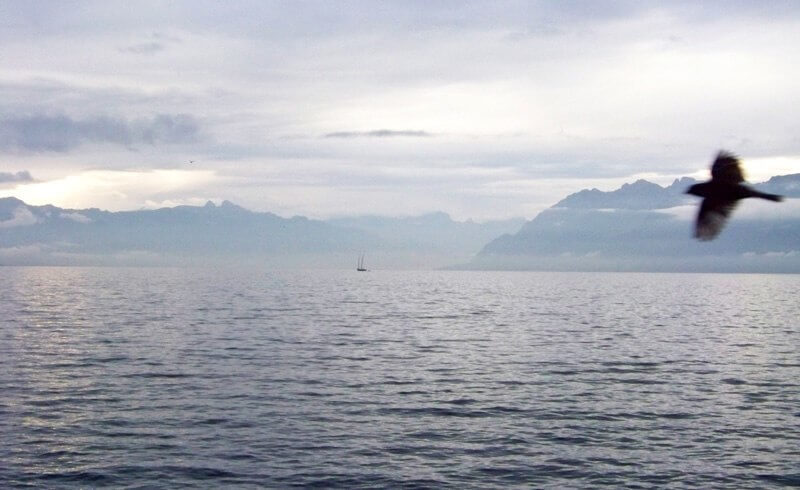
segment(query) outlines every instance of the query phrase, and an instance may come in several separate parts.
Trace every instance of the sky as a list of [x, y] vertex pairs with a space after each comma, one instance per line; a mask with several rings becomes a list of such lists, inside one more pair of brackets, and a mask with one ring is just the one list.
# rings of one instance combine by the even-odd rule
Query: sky
[[0, 0], [0, 196], [14, 196], [36, 205], [127, 210], [229, 200], [251, 210], [321, 218], [368, 214], [404, 216], [444, 210], [456, 219], [530, 218], [570, 193], [592, 187], [609, 190], [642, 177], [665, 186], [683, 175], [705, 178], [713, 155], [722, 147], [740, 155], [751, 182], [800, 171], [800, 89], [800, 1], [661, 2], [629, 1], [283, 1], [74, 1]]

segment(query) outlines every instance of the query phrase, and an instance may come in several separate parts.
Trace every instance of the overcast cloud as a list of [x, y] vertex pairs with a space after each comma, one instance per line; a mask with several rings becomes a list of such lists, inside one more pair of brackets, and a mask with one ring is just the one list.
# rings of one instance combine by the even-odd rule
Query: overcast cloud
[[[335, 2], [191, 1], [125, 3], [112, 1], [0, 1], [0, 176], [29, 171], [38, 181], [5, 181], [0, 194], [74, 209], [99, 187], [91, 206], [115, 210], [225, 198], [251, 209], [317, 217], [346, 214], [407, 214], [440, 210], [459, 218], [529, 217], [568, 194], [589, 186], [609, 190], [643, 175], [662, 185], [681, 175], [701, 175], [719, 147], [741, 154], [751, 176], [800, 170], [800, 122], [794, 108], [800, 106], [800, 3], [788, 1], [730, 2]], [[186, 181], [164, 188], [153, 176], [159, 170]]]

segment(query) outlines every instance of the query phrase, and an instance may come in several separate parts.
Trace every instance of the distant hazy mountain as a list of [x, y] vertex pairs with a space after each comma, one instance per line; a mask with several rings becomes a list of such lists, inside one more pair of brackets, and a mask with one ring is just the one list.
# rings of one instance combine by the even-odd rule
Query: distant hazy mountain
[[216, 207], [211, 201], [204, 206], [182, 206], [152, 210], [109, 212], [96, 209], [74, 210], [49, 206], [31, 206], [15, 198], [0, 199], [0, 264], [156, 264], [161, 265], [234, 260], [254, 261], [280, 267], [347, 267], [354, 265], [359, 252], [367, 253], [367, 266], [377, 268], [438, 267], [469, 259], [488, 241], [500, 234], [518, 230], [524, 220], [483, 224], [455, 222], [443, 213], [412, 218], [380, 218], [374, 217], [339, 219], [327, 222], [297, 217], [286, 219], [270, 213], [251, 212], [227, 201]]
[[555, 204], [553, 208], [596, 209], [659, 209], [668, 208], [680, 205], [686, 201], [685, 190], [691, 185], [697, 182], [694, 178], [685, 177], [676, 180], [669, 186], [665, 188], [653, 183], [641, 179], [631, 184], [625, 184], [617, 190], [609, 192], [604, 192], [597, 189], [585, 190], [572, 194]]
[[800, 272], [800, 181], [800, 174], [775, 177], [755, 187], [791, 198], [782, 203], [743, 201], [718, 239], [704, 244], [692, 239], [692, 225], [699, 201], [682, 193], [695, 180], [683, 177], [665, 188], [642, 179], [610, 192], [584, 190], [568, 196], [530, 221], [510, 220], [484, 223], [456, 222], [443, 212], [407, 218], [359, 217], [318, 221], [301, 217], [285, 218], [269, 213], [252, 212], [226, 201], [219, 205], [191, 206], [124, 212], [109, 212], [96, 209], [63, 209], [53, 206], [31, 206], [15, 198], [0, 199], [0, 265], [141, 265], [174, 265], [234, 261], [282, 267], [355, 267], [357, 255], [366, 252], [368, 268], [432, 268], [462, 264], [475, 269], [612, 270]]
[[800, 197], [800, 174], [789, 174], [791, 175], [775, 176], [763, 183], [754, 186], [765, 192], [773, 193], [789, 197], [796, 198]]
[[[741, 203], [719, 238], [711, 242], [701, 243], [692, 239], [692, 228], [699, 200], [683, 193], [695, 180], [683, 178], [666, 187], [641, 180], [610, 192], [603, 192], [596, 189], [580, 191], [567, 197], [525, 224], [518, 233], [504, 235], [490, 242], [470, 264], [467, 268], [569, 270], [732, 271], [800, 272], [800, 201], [791, 198], [780, 204], [748, 200]], [[773, 178], [755, 187], [794, 198], [800, 197], [800, 173]]]

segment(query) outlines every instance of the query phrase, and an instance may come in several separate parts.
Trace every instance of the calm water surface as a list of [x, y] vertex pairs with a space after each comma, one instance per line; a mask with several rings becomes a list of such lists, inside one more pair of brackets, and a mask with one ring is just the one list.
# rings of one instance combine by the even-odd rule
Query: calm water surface
[[566, 488], [762, 488], [800, 485], [800, 276], [750, 275], [442, 272], [281, 272], [229, 269], [5, 268], [0, 276], [0, 487], [212, 488], [217, 487]]

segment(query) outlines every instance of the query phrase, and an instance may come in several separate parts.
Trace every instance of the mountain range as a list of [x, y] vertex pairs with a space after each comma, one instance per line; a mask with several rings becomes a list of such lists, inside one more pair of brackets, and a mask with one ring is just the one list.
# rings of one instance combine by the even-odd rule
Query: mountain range
[[683, 193], [695, 180], [686, 176], [665, 187], [643, 180], [624, 185], [615, 191], [584, 190], [566, 197], [525, 224], [517, 233], [504, 235], [487, 244], [465, 268], [486, 269], [665, 271], [800, 272], [800, 200], [800, 173], [777, 177], [753, 186], [763, 191], [784, 195], [789, 199], [779, 204], [752, 199], [740, 203], [720, 236], [714, 241], [701, 243], [691, 238], [693, 224], [700, 200]]
[[324, 221], [300, 217], [284, 218], [271, 213], [252, 212], [226, 200], [219, 205], [209, 202], [202, 206], [181, 206], [151, 210], [111, 212], [94, 209], [63, 209], [52, 205], [32, 206], [16, 198], [2, 198], [0, 202], [0, 265], [164, 265], [226, 262], [230, 261], [263, 263], [274, 267], [322, 267], [345, 268], [355, 264], [358, 254], [367, 253], [367, 263], [382, 268], [435, 268], [470, 259], [488, 242], [499, 235], [518, 230], [524, 222], [522, 218], [483, 223], [453, 221], [446, 213], [434, 213], [415, 217], [391, 218], [368, 216], [335, 219]]
[[0, 198], [0, 265], [169, 265], [229, 263], [255, 263], [273, 267], [354, 268], [358, 254], [366, 253], [368, 267], [387, 269], [414, 268], [654, 271], [800, 272], [800, 174], [774, 177], [754, 187], [789, 198], [781, 204], [750, 199], [741, 203], [718, 239], [703, 244], [691, 238], [693, 220], [700, 202], [683, 192], [696, 180], [684, 176], [665, 187], [641, 179], [612, 191], [585, 190], [569, 195], [529, 221], [514, 219], [482, 223], [455, 221], [444, 212], [401, 218], [366, 216], [316, 220], [300, 217], [284, 218], [271, 213], [250, 211], [230, 202], [135, 211], [112, 212], [95, 209], [65, 209], [50, 205], [32, 206], [16, 198]]

